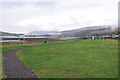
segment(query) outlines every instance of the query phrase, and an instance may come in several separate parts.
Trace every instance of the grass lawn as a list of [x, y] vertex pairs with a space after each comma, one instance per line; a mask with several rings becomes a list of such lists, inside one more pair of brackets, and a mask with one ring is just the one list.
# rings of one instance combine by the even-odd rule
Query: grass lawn
[[28, 49], [20, 50], [17, 52], [17, 55], [24, 64], [34, 72], [36, 73], [39, 78], [117, 78], [118, 76], [118, 44], [116, 40], [78, 40], [79, 41], [68, 40], [63, 44], [59, 44], [47, 46], [41, 47], [32, 48]]
[[2, 77], [2, 48], [0, 46], [0, 80]]
[[36, 46], [49, 44], [56, 43], [66, 42], [64, 41], [53, 41], [51, 42], [47, 42], [46, 44], [42, 43], [28, 43], [30, 44], [26, 43], [26, 45], [22, 45], [18, 46], [17, 44], [12, 44], [6, 45], [8, 44], [2, 44], [0, 47], [0, 78], [2, 78], [3, 76], [3, 78], [7, 76], [4, 74], [2, 74], [2, 70], [4, 73], [3, 68], [4, 70], [4, 65], [2, 65], [2, 53], [12, 49], [22, 48]]
[[46, 44], [42, 43], [26, 43], [25, 45], [21, 44], [19, 47], [16, 43], [15, 45], [14, 43], [9, 45], [5, 44], [2, 45], [2, 52], [5, 52], [12, 49], [21, 48], [29, 47], [42, 45], [50, 44], [54, 43], [58, 43], [66, 41], [66, 40], [62, 41], [57, 41], [47, 42]]

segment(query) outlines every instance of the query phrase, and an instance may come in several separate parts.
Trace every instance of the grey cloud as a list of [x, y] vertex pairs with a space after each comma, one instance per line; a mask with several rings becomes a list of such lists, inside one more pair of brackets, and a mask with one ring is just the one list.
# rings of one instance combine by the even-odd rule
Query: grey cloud
[[115, 25], [116, 25], [117, 19], [117, 5], [116, 5], [118, 0], [79, 0], [41, 0], [37, 1], [39, 0], [26, 0], [22, 1], [18, 0], [18, 2], [15, 1], [17, 0], [12, 0], [12, 2], [5, 0], [3, 3], [3, 20], [2, 22], [3, 24], [4, 25], [2, 30], [12, 32], [24, 32], [26, 33], [30, 31], [37, 30], [64, 30], [78, 28], [89, 26], [103, 25], [105, 24], [110, 25], [108, 24]]

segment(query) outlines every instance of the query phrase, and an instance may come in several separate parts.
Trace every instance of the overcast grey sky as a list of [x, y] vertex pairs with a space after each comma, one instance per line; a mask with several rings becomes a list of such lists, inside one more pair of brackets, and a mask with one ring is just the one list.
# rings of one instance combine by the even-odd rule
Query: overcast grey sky
[[2, 18], [1, 17], [0, 22], [1, 30], [4, 31], [21, 33], [27, 33], [31, 31], [35, 31], [46, 30], [50, 31], [51, 30], [56, 30], [58, 31], [75, 29], [90, 26], [109, 25], [113, 25], [117, 26], [118, 22], [118, 1], [120, 0], [4, 0], [0, 3], [2, 4], [2, 8], [0, 5], [0, 9], [2, 10], [0, 14]]

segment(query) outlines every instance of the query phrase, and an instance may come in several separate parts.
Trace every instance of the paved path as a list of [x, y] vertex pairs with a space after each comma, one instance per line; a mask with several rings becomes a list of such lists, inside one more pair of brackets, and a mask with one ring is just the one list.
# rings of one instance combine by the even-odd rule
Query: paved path
[[[20, 48], [16, 49], [10, 50], [4, 53], [3, 54], [3, 59], [4, 67], [4, 71], [7, 76], [7, 78], [37, 78], [37, 76], [33, 73], [35, 72], [33, 72], [22, 63], [16, 55], [16, 51], [20, 50], [21, 49], [26, 49], [24, 48]], [[42, 46], [46, 46], [56, 44], [58, 43], [52, 43], [54, 44], [40, 45]], [[32, 47], [26, 47], [29, 48], [34, 48]], [[34, 46], [37, 47], [41, 47], [39, 46]]]
[[7, 78], [37, 78], [37, 76], [29, 69], [22, 63], [16, 55], [16, 51], [21, 49], [15, 49], [13, 50], [9, 50], [9, 51], [4, 53], [3, 55], [4, 57], [4, 61], [3, 59], [5, 73], [7, 76]]
[[[3, 56], [4, 60], [3, 58], [4, 67], [4, 71], [7, 76], [7, 78], [37, 78], [37, 76], [33, 73], [35, 72], [33, 72], [22, 63], [16, 55], [16, 51], [20, 50], [21, 49], [26, 49], [24, 48], [20, 48], [16, 49], [10, 50], [4, 53], [3, 52]], [[59, 43], [54, 43], [50, 44], [37, 46], [33, 46], [36, 47], [45, 46], [57, 44], [61, 44]], [[32, 47], [26, 47], [29, 48], [34, 48]], [[64, 42], [61, 43], [64, 44]]]

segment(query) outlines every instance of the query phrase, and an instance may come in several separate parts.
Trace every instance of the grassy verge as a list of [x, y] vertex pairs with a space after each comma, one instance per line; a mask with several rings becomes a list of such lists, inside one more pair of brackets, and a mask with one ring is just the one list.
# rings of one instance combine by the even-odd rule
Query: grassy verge
[[[12, 49], [21, 48], [28, 47], [37, 46], [50, 44], [54, 43], [58, 43], [65, 42], [67, 40], [63, 40], [61, 41], [57, 41], [47, 42], [46, 44], [44, 43], [26, 43], [24, 46], [23, 44], [18, 46], [17, 44], [9, 44], [11, 45], [3, 44], [2, 47], [2, 52], [5, 52]], [[71, 39], [70, 41], [72, 41]]]
[[2, 48], [0, 46], [0, 80], [2, 77]]
[[118, 76], [118, 44], [116, 40], [113, 41], [113, 42], [105, 40], [81, 40], [68, 43], [66, 43], [71, 41], [67, 40], [65, 44], [61, 44], [53, 45], [49, 46], [39, 47], [28, 49], [21, 50], [17, 52], [17, 56], [19, 57], [21, 61], [25, 63], [25, 65], [29, 67], [32, 71], [36, 73], [39, 78], [117, 78]]
[[[3, 78], [1, 77], [5, 78], [6, 76], [6, 75], [1, 73], [3, 72], [4, 73], [3, 68], [4, 70], [4, 65], [2, 65], [2, 53], [12, 49], [22, 48], [36, 46], [45, 45], [55, 43], [61, 43], [66, 41], [67, 40], [63, 40], [61, 41], [57, 41], [47, 42], [46, 44], [44, 43], [27, 43], [24, 45], [17, 46], [19, 45], [12, 43], [14, 44], [8, 44], [10, 45], [6, 44], [0, 45], [3, 47], [0, 47], [0, 60], [1, 58], [0, 63], [0, 78]], [[71, 40], [70, 39], [70, 41], [71, 41]]]

